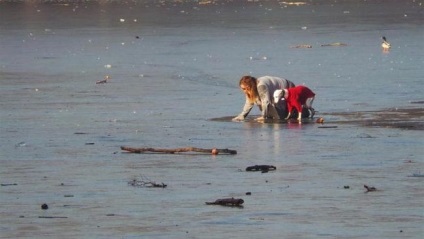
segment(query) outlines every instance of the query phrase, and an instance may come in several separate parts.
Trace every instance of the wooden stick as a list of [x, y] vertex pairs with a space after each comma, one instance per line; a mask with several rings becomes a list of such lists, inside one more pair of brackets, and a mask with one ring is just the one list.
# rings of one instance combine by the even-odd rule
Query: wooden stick
[[206, 205], [214, 205], [231, 206], [242, 206], [242, 205], [244, 202], [244, 200], [240, 198], [239, 199], [231, 198], [225, 198], [223, 199], [217, 199], [216, 201], [212, 202], [205, 202]]
[[127, 151], [131, 153], [142, 153], [146, 152], [161, 153], [165, 153], [172, 154], [176, 153], [189, 152], [208, 153], [216, 155], [220, 153], [225, 154], [237, 154], [237, 150], [223, 149], [219, 149], [215, 148], [211, 149], [207, 149], [191, 147], [181, 148], [168, 149], [158, 148], [136, 148], [121, 146], [121, 150]]
[[299, 45], [291, 46], [291, 48], [312, 48], [312, 45], [306, 44], [303, 44]]
[[16, 183], [2, 183], [1, 186], [15, 186], [19, 184]]
[[364, 189], [365, 187], [367, 191], [365, 192], [370, 192], [377, 191], [377, 189], [375, 187], [364, 185]]
[[347, 44], [346, 43], [336, 42], [334, 43], [326, 44], [322, 44], [321, 47], [334, 46], [347, 46]]
[[103, 84], [108, 82], [109, 79], [110, 81], [110, 77], [109, 76], [105, 76], [104, 80], [97, 81], [96, 84]]

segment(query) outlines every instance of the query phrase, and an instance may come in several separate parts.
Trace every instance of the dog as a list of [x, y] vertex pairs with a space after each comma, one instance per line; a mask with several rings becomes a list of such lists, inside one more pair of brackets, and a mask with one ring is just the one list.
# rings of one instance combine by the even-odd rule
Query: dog
[[285, 120], [289, 119], [294, 108], [298, 111], [298, 120], [300, 124], [302, 117], [302, 112], [303, 108], [307, 108], [312, 119], [316, 111], [312, 108], [312, 104], [315, 97], [315, 93], [307, 87], [303, 86], [297, 86], [291, 88], [285, 89], [281, 89], [274, 91], [273, 97], [274, 99], [274, 103], [278, 103], [282, 99], [286, 100], [288, 109], [288, 115]]

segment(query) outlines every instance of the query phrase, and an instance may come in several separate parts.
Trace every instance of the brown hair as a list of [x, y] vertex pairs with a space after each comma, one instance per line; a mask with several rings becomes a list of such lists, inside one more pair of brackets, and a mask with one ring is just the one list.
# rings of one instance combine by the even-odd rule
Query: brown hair
[[247, 89], [246, 93], [247, 97], [251, 103], [255, 103], [255, 101], [258, 97], [257, 84], [257, 80], [255, 77], [249, 76], [243, 76], [240, 80], [239, 84], [240, 88], [242, 85], [246, 87]]

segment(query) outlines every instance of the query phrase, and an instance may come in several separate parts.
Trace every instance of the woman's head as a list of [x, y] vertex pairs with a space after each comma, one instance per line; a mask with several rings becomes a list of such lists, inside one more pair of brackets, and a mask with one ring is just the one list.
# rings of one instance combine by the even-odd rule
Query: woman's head
[[243, 76], [240, 80], [239, 85], [241, 89], [246, 95], [250, 102], [254, 103], [257, 97], [258, 97], [257, 84], [257, 79], [251, 76]]

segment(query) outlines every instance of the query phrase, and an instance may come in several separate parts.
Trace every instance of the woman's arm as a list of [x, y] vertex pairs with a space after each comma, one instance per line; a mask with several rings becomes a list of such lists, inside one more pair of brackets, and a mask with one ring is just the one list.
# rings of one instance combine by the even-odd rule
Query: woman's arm
[[242, 111], [239, 115], [234, 118], [233, 117], [233, 121], [241, 121], [245, 119], [250, 112], [254, 105], [254, 103], [250, 103], [250, 102], [246, 96], [246, 99], [245, 104]]

